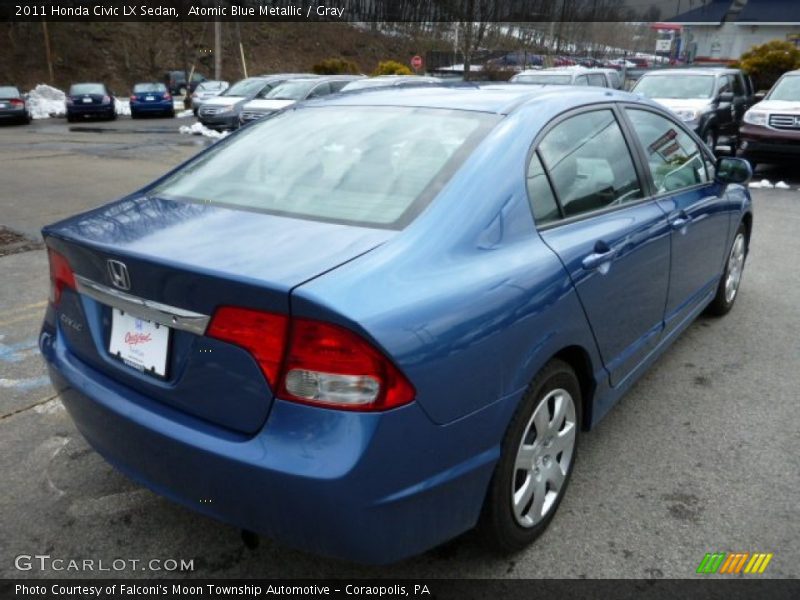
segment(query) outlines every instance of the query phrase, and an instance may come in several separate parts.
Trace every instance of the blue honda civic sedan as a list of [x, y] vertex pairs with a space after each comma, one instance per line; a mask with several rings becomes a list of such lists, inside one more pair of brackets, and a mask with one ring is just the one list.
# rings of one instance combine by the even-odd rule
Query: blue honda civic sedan
[[726, 314], [737, 299], [753, 223], [746, 161], [718, 158], [674, 116], [647, 99], [605, 89], [488, 85], [377, 90], [329, 97], [292, 107], [222, 140], [145, 188], [110, 204], [44, 228], [53, 287], [39, 342], [53, 382], [82, 435], [109, 463], [146, 487], [199, 512], [312, 552], [372, 563], [388, 563], [424, 551], [476, 526], [502, 552], [520, 549], [543, 533], [564, 497], [581, 438], [700, 313]]

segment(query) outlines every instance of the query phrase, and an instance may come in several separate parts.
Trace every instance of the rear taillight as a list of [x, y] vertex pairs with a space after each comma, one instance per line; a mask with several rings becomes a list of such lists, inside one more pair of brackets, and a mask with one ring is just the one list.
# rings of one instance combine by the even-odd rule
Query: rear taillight
[[19, 107], [24, 107], [24, 101], [20, 99], [11, 99], [10, 102], [12, 106]]
[[208, 330], [209, 336], [236, 344], [250, 351], [259, 364], [270, 385], [279, 397], [297, 402], [345, 410], [366, 411], [386, 410], [411, 402], [415, 395], [414, 388], [394, 364], [377, 349], [357, 334], [340, 326], [315, 320], [299, 318], [290, 319], [286, 316], [232, 307], [222, 307], [216, 312]]
[[48, 253], [50, 268], [51, 289], [50, 290], [50, 302], [56, 307], [60, 303], [62, 292], [65, 287], [75, 290], [76, 286], [73, 272], [69, 263], [64, 256], [52, 249], [48, 249]]
[[130, 101], [132, 102], [136, 102], [137, 98], [135, 95], [131, 95], [130, 97]]
[[106, 104], [111, 102], [111, 100], [110, 96], [106, 95], [104, 95], [102, 99], [102, 103]]
[[256, 360], [272, 388], [276, 389], [282, 359], [288, 325], [288, 317], [276, 314], [235, 307], [221, 307], [216, 312], [207, 332], [209, 336], [238, 345], [250, 352]]
[[163, 95], [163, 99], [166, 101], [172, 100], [172, 96], [168, 93], [166, 93]]
[[66, 104], [69, 105], [73, 104], [74, 101], [72, 97], [67, 96], [66, 99]]

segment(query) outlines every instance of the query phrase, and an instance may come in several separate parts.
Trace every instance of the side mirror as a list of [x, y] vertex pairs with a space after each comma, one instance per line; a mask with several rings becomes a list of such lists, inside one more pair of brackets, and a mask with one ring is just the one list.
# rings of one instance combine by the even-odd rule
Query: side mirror
[[755, 100], [760, 102], [761, 101], [766, 97], [767, 93], [767, 91], [762, 90], [757, 92], [756, 92], [754, 96]]
[[720, 157], [716, 163], [716, 181], [720, 183], [729, 184], [745, 184], [751, 179], [753, 172], [750, 164], [746, 159], [727, 157]]
[[721, 92], [718, 97], [718, 101], [722, 103], [728, 103], [733, 101], [734, 97], [734, 96], [733, 92]]

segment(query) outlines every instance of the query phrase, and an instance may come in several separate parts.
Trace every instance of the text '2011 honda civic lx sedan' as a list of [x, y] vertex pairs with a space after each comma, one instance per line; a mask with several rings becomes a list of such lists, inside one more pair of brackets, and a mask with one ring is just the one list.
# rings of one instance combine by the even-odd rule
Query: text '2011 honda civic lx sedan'
[[591, 429], [669, 343], [705, 309], [724, 315], [737, 298], [752, 225], [746, 160], [714, 157], [701, 141], [672, 115], [647, 99], [604, 89], [490, 85], [481, 87], [413, 88], [342, 95], [298, 105], [224, 139], [139, 192], [45, 228], [53, 290], [39, 342], [53, 381], [82, 435], [116, 468], [155, 491], [207, 515], [313, 552], [373, 563], [386, 563], [423, 551], [478, 525], [499, 549], [516, 550], [536, 538], [551, 521], [567, 487], [582, 430]]

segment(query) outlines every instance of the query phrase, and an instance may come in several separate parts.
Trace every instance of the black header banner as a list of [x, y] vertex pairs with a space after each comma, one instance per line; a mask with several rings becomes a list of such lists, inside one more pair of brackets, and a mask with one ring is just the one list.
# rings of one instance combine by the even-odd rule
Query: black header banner
[[[651, 22], [670, 21], [686, 23], [720, 23], [728, 17], [735, 3], [739, 11], [740, 0], [694, 0], [690, 2], [666, 2], [662, 0], [0, 0], [0, 21], [177, 21], [241, 21], [416, 22]], [[746, 0], [748, 9], [758, 22], [800, 23], [800, 0]]]

